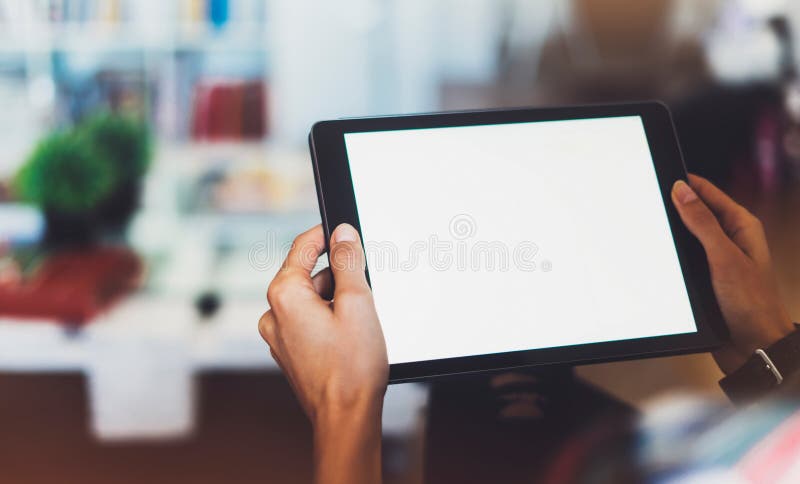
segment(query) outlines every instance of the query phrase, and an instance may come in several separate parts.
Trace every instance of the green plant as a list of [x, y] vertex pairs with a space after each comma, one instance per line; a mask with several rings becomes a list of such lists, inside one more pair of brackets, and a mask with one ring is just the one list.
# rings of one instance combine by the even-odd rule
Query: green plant
[[114, 114], [102, 114], [90, 118], [69, 131], [51, 134], [39, 142], [16, 176], [13, 184], [20, 198], [38, 206], [42, 210], [46, 224], [43, 243], [47, 246], [60, 246], [90, 243], [100, 236], [121, 236], [138, 207], [143, 177], [148, 168], [151, 155], [150, 137], [145, 123], [135, 118]]
[[102, 158], [114, 167], [115, 185], [138, 180], [145, 174], [149, 166], [151, 155], [151, 145], [149, 132], [146, 123], [132, 116], [107, 113], [103, 113], [90, 118], [79, 126], [78, 130], [86, 135], [92, 144], [98, 156]]
[[69, 132], [52, 134], [39, 142], [15, 178], [14, 185], [21, 198], [40, 207], [44, 210], [68, 214], [81, 214], [92, 211], [111, 193], [114, 187], [115, 176], [113, 167], [104, 159], [96, 154], [88, 138], [80, 133]]

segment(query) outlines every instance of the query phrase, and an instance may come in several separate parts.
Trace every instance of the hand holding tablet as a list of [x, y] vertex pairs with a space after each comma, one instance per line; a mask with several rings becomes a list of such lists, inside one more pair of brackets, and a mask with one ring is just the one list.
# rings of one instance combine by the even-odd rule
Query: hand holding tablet
[[689, 175], [690, 185], [679, 180], [673, 188], [672, 197], [684, 223], [703, 245], [709, 262], [715, 293], [731, 336], [731, 341], [714, 352], [714, 357], [723, 373], [730, 374], [739, 368], [759, 349], [770, 348], [774, 343], [792, 333], [795, 328], [779, 296], [774, 278], [771, 259], [764, 231], [759, 220], [749, 212], [708, 181], [698, 176]]
[[[331, 199], [320, 182], [320, 201], [325, 223], [335, 229], [329, 240], [320, 225], [299, 236], [267, 293], [272, 307], [261, 319], [259, 328], [314, 425], [317, 475], [354, 482], [377, 482], [380, 478], [380, 414], [390, 358], [394, 360], [391, 370], [393, 379], [421, 378], [444, 373], [483, 370], [556, 361], [576, 362], [698, 350], [689, 344], [702, 340], [704, 332], [720, 329], [711, 304], [711, 313], [698, 311], [698, 282], [701, 308], [708, 303], [703, 292], [708, 273], [685, 267], [699, 245], [683, 244], [698, 240], [705, 250], [715, 292], [731, 334], [731, 342], [720, 347], [714, 355], [725, 374], [748, 363], [724, 380], [731, 389], [739, 388], [730, 379], [753, 367], [753, 350], [790, 342], [794, 328], [775, 289], [770, 258], [763, 229], [755, 217], [703, 178], [691, 176], [668, 182], [650, 126], [654, 119], [642, 116], [660, 199], [640, 192], [639, 206], [662, 224], [639, 225], [626, 234], [624, 221], [609, 229], [607, 236], [631, 250], [630, 239], [640, 241], [639, 229], [663, 235], [665, 225], [674, 241], [674, 252], [656, 244], [648, 249], [665, 269], [676, 257], [682, 274], [683, 287], [661, 274], [651, 275], [663, 283], [665, 298], [680, 306], [683, 296], [689, 300], [693, 330], [685, 334], [670, 333], [681, 330], [679, 310], [669, 319], [643, 312], [642, 328], [624, 324], [630, 339], [582, 344], [593, 336], [576, 332], [568, 318], [554, 313], [549, 316], [559, 324], [550, 324], [527, 312], [515, 313], [520, 319], [529, 316], [531, 321], [515, 326], [468, 317], [463, 331], [455, 330], [453, 338], [436, 342], [422, 341], [418, 349], [382, 335], [384, 329], [396, 329], [397, 319], [384, 320], [384, 314], [397, 316], [397, 309], [378, 298], [377, 284], [389, 287], [394, 281], [378, 276], [389, 268], [424, 274], [415, 278], [424, 288], [424, 280], [452, 270], [453, 259], [429, 258], [427, 263], [432, 272], [418, 271], [419, 258], [398, 266], [385, 265], [351, 225], [331, 222], [330, 207], [348, 199]], [[397, 356], [410, 348], [423, 356], [445, 351], [464, 351], [472, 343], [462, 337], [482, 324], [489, 327], [478, 342], [484, 348], [499, 341], [511, 348], [521, 343], [508, 340], [506, 333], [519, 328], [530, 349], [492, 354], [404, 362]], [[503, 311], [502, 304], [515, 304], [502, 290], [497, 301], [479, 297], [492, 290], [485, 280], [498, 266], [470, 265], [459, 259], [455, 269], [483, 274], [471, 281], [479, 288], [476, 298], [462, 301], [468, 308]], [[454, 248], [459, 258], [480, 227], [467, 213], [461, 213], [447, 227], [451, 245], [438, 240], [445, 253]], [[500, 265], [501, 278], [508, 282], [509, 271], [551, 273], [561, 266], [538, 259], [538, 247], [513, 260], [514, 267]], [[592, 212], [600, 219], [630, 218], [637, 211], [619, 203], [614, 210]], [[553, 332], [573, 339], [577, 344], [549, 348], [529, 336], [552, 337]], [[311, 271], [327, 242], [331, 267], [311, 278]], [[412, 307], [429, 297], [436, 312], [436, 299], [411, 286], [406, 305]], [[489, 225], [496, 236], [498, 226], [510, 233], [533, 226], [524, 222]], [[615, 285], [627, 283], [610, 277], [607, 286], [589, 286], [613, 299]], [[394, 146], [399, 153], [424, 155], [415, 142]], [[385, 202], [393, 187], [382, 184], [386, 191], [373, 193], [391, 215], [392, 204]], [[606, 194], [596, 191], [591, 194], [599, 207], [613, 206]], [[615, 194], [632, 192], [624, 183], [606, 178], [605, 184], [618, 188]], [[453, 287], [436, 287], [433, 292], [455, 300]], [[614, 323], [601, 314], [594, 321], [605, 328], [614, 328]], [[667, 220], [655, 216], [656, 199], [662, 201]], [[455, 150], [461, 160], [478, 159], [470, 150]], [[521, 305], [544, 302], [534, 290]], [[619, 133], [618, 142], [630, 142], [636, 129]], [[555, 200], [571, 205], [549, 187], [539, 187], [544, 194], [549, 189]], [[514, 239], [504, 238], [496, 246], [500, 254]], [[371, 264], [374, 288], [370, 291], [366, 264]], [[466, 143], [477, 153], [479, 135]], [[495, 198], [506, 202], [511, 195], [494, 193]], [[636, 337], [654, 331], [664, 332], [662, 336]], [[424, 200], [426, 190], [417, 190], [411, 194]], [[414, 331], [417, 320], [411, 319], [406, 331]], [[550, 152], [550, 160], [558, 160], [563, 153]], [[568, 248], [576, 246], [592, 254], [593, 248], [566, 244]], [[583, 138], [598, 147], [602, 145], [590, 136]], [[474, 195], [466, 195], [460, 200], [467, 205]], [[574, 303], [584, 302], [579, 288]], [[417, 180], [409, 180], [415, 188], [425, 187]], [[576, 222], [580, 226], [594, 224], [585, 219]], [[590, 257], [583, 266], [596, 268]], [[597, 158], [614, 161], [599, 151]], [[679, 232], [684, 225], [694, 236]], [[558, 188], [558, 177], [547, 177]], [[676, 212], [684, 224], [675, 225]], [[638, 300], [623, 302], [637, 307]], [[630, 274], [631, 265], [620, 264]], [[459, 193], [450, 187], [447, 195]], [[417, 244], [417, 249], [434, 247]]]
[[714, 346], [725, 334], [714, 299], [702, 248], [681, 222], [670, 200], [671, 185], [686, 175], [668, 112], [658, 103], [632, 105], [458, 113], [329, 121], [315, 124], [310, 141], [325, 234], [344, 221], [360, 229], [366, 253], [367, 271], [385, 337], [393, 382], [444, 374], [542, 364], [605, 360], [702, 350]]

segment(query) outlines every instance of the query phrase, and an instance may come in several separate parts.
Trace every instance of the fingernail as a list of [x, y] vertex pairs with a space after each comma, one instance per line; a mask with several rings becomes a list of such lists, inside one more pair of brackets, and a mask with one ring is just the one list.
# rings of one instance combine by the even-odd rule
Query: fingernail
[[685, 182], [682, 180], [680, 180], [675, 183], [674, 188], [675, 193], [678, 200], [681, 204], [686, 204], [691, 202], [697, 199], [697, 196], [693, 189]]
[[358, 240], [358, 235], [354, 227], [348, 224], [344, 223], [338, 226], [335, 230], [333, 236], [335, 242], [352, 242]]

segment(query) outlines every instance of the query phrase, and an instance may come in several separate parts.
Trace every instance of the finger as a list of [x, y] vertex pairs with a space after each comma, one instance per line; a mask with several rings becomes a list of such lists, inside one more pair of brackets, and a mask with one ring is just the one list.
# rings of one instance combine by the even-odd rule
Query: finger
[[316, 292], [324, 299], [331, 300], [333, 296], [333, 277], [330, 268], [325, 268], [312, 277], [312, 283]]
[[722, 228], [733, 242], [749, 256], [758, 261], [766, 262], [769, 258], [768, 247], [761, 223], [754, 215], [706, 179], [696, 175], [689, 174], [689, 184], [696, 193], [708, 206], [717, 217]]
[[272, 310], [265, 312], [259, 320], [258, 329], [263, 340], [272, 348], [276, 340], [275, 337], [275, 331], [276, 321]]
[[366, 280], [365, 271], [365, 257], [359, 235], [355, 228], [348, 224], [341, 224], [333, 232], [330, 245], [330, 266], [334, 281], [334, 299], [345, 293], [352, 293], [369, 292], [369, 287]]
[[318, 259], [325, 249], [325, 240], [323, 230], [321, 225], [317, 225], [296, 237], [281, 269], [287, 273], [300, 275], [307, 279], [310, 279], [310, 274], [316, 265]]
[[717, 260], [731, 254], [736, 247], [723, 230], [714, 214], [697, 195], [685, 181], [679, 180], [674, 185], [672, 191], [672, 198], [681, 218], [688, 229], [702, 244], [710, 261]]
[[698, 175], [688, 174], [688, 183], [695, 192], [721, 220], [724, 229], [725, 221], [729, 218], [732, 222], [744, 216], [749, 215], [749, 212], [716, 186], [706, 179]]

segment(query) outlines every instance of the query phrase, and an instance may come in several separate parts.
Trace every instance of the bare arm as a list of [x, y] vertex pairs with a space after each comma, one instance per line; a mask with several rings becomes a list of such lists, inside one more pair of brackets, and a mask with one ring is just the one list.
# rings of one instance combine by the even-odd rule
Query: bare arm
[[368, 401], [347, 410], [333, 411], [317, 418], [314, 427], [315, 466], [316, 483], [321, 484], [375, 483], [380, 484], [381, 478], [381, 403]]
[[[385, 343], [365, 274], [365, 257], [357, 232], [350, 225], [342, 225], [335, 230], [331, 242], [331, 270], [322, 272], [312, 279], [310, 274], [325, 246], [322, 228], [317, 226], [298, 236], [284, 264], [269, 288], [267, 296], [272, 308], [261, 317], [259, 329], [313, 425], [317, 484], [375, 484], [381, 482], [381, 416], [383, 399], [388, 379], [388, 364]], [[332, 279], [335, 280], [335, 289], [331, 295]]]

